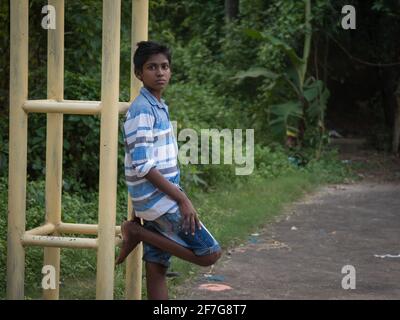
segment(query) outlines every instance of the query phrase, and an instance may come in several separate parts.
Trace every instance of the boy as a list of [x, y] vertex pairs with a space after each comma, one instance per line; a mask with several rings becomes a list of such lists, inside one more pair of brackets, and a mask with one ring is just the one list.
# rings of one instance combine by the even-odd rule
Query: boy
[[[143, 259], [146, 265], [146, 280], [148, 299], [168, 299], [166, 280], [166, 272], [169, 266], [171, 254], [198, 265], [206, 266], [214, 264], [221, 257], [221, 249], [218, 243], [199, 220], [197, 213], [190, 200], [179, 185], [180, 173], [177, 162], [178, 150], [171, 123], [169, 118], [168, 107], [161, 98], [162, 93], [168, 84], [171, 76], [171, 53], [167, 47], [151, 41], [141, 41], [138, 45], [133, 58], [136, 77], [143, 82], [143, 86], [138, 97], [134, 100], [127, 113], [124, 125], [124, 137], [126, 149], [125, 158], [125, 173], [128, 190], [131, 195], [137, 218], [123, 223], [121, 229], [123, 244], [116, 264], [121, 264], [141, 240], [144, 244], [144, 250]], [[139, 217], [145, 221], [142, 227]]]

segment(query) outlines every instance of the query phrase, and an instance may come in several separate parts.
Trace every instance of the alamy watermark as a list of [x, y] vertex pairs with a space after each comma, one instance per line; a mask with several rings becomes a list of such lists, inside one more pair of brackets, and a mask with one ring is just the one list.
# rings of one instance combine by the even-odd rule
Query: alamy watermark
[[344, 290], [347, 290], [352, 289], [352, 290], [356, 289], [356, 270], [354, 266], [350, 265], [345, 265], [344, 267], [343, 265], [341, 272], [342, 274], [346, 274], [342, 279], [341, 285]]
[[[341, 24], [342, 28], [346, 30], [352, 29], [356, 29], [356, 10], [354, 6], [350, 5], [346, 5], [342, 7], [342, 14], [346, 14], [342, 19]], [[56, 29], [56, 10], [54, 6], [50, 5], [46, 5], [42, 7], [42, 14], [46, 14], [42, 20], [41, 25], [43, 29]]]
[[235, 168], [235, 175], [250, 175], [254, 169], [254, 129], [201, 129], [200, 136], [196, 130], [189, 128], [181, 129], [177, 135], [177, 121], [172, 121], [175, 136], [179, 142], [186, 142], [179, 147], [178, 157], [179, 161], [182, 165], [193, 164], [210, 164], [210, 155], [211, 157], [211, 164], [221, 164], [221, 138], [223, 141], [223, 147], [222, 164], [227, 164], [232, 165], [233, 163], [239, 166]]
[[44, 265], [42, 269], [42, 274], [44, 274], [43, 278], [42, 279], [42, 288], [45, 290], [51, 289], [52, 290], [56, 289], [56, 271], [54, 266], [52, 265]]
[[42, 7], [42, 14], [46, 14], [46, 16], [44, 16], [42, 20], [41, 25], [43, 29], [56, 29], [56, 10], [54, 6], [50, 5], [46, 5]]
[[342, 14], [346, 14], [342, 19], [341, 23], [342, 27], [344, 30], [348, 30], [350, 29], [355, 30], [356, 28], [356, 10], [354, 6], [350, 5], [344, 5], [342, 9]]

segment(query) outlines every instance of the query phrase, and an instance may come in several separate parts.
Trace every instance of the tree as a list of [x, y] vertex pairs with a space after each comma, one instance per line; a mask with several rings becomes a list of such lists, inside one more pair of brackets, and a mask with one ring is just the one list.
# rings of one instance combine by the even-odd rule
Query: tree
[[225, 0], [225, 16], [227, 21], [231, 21], [237, 18], [239, 13], [239, 0]]

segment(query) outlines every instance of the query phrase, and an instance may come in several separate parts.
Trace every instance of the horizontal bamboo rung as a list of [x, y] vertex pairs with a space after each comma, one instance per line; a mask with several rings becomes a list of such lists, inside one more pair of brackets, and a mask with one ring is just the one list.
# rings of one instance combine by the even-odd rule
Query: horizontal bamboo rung
[[26, 234], [22, 236], [21, 241], [24, 246], [39, 246], [46, 247], [69, 248], [80, 248], [97, 249], [97, 239], [83, 238], [60, 237], [56, 236], [44, 236], [28, 235]]
[[[101, 101], [88, 101], [70, 100], [66, 100], [58, 101], [49, 99], [47, 100], [28, 100], [23, 104], [23, 108], [26, 112], [41, 113], [60, 113], [65, 114], [88, 115], [95, 115], [101, 113]], [[118, 102], [119, 113], [125, 113], [130, 106], [130, 102]]]
[[[82, 224], [64, 223], [60, 223], [57, 227], [57, 232], [62, 233], [73, 233], [82, 234], [93, 235], [97, 235], [98, 231], [98, 225], [96, 224]], [[116, 225], [115, 230], [115, 234], [117, 235], [121, 233], [121, 227]]]
[[121, 114], [125, 114], [129, 108], [131, 104], [131, 102], [118, 102], [119, 113]]
[[[27, 246], [55, 247], [58, 248], [71, 248], [94, 249], [98, 249], [98, 239], [88, 238], [75, 238], [69, 237], [49, 236], [33, 235], [25, 233], [21, 238], [22, 245]], [[122, 239], [116, 236], [115, 241], [115, 246], [121, 246], [122, 243]]]
[[49, 113], [77, 114], [92, 115], [99, 114], [101, 109], [100, 102], [96, 101], [75, 101], [71, 100], [67, 101], [65, 100], [61, 101], [51, 100], [29, 100], [24, 103], [23, 107], [26, 112]]
[[30, 230], [26, 231], [25, 234], [32, 235], [46, 235], [50, 234], [54, 232], [56, 228], [55, 228], [54, 224], [50, 223], [48, 223]]

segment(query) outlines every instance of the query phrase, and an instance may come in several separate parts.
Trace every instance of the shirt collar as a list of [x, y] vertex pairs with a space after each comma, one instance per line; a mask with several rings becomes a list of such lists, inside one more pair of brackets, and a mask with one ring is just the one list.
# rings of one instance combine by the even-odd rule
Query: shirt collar
[[149, 102], [151, 105], [166, 109], [165, 100], [161, 98], [161, 102], [157, 100], [157, 99], [147, 88], [143, 87], [141, 87], [140, 92]]

